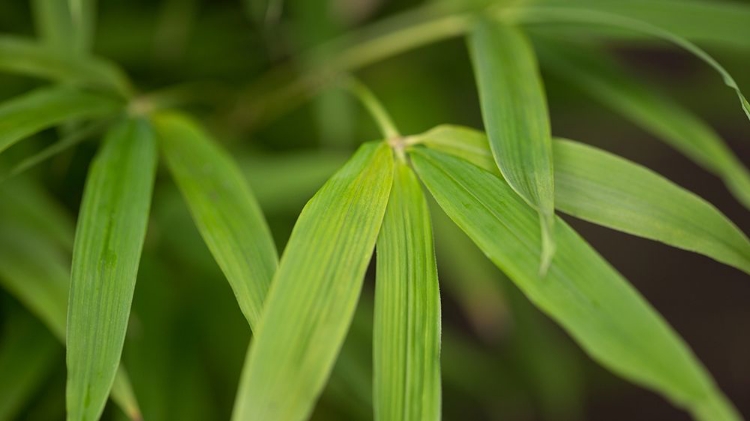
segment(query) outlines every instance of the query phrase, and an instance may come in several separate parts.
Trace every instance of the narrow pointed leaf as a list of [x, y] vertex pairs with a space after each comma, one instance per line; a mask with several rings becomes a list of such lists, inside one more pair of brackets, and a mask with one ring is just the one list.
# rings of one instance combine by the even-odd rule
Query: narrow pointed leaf
[[625, 232], [659, 241], [684, 249], [700, 253], [750, 274], [750, 242], [740, 229], [711, 204], [646, 168], [609, 153], [580, 143], [557, 139], [554, 143], [555, 163], [555, 179], [558, 186], [556, 201], [559, 210], [580, 218]]
[[489, 137], [494, 158], [501, 172], [512, 188], [528, 203], [540, 212], [543, 230], [542, 271], [548, 265], [554, 250], [553, 230], [554, 200], [553, 168], [551, 146], [551, 132], [544, 90], [532, 47], [522, 32], [516, 28], [488, 21], [480, 21], [469, 34], [469, 46], [477, 81], [484, 123]]
[[[596, 148], [568, 140], [556, 139], [553, 143], [556, 189], [556, 207], [561, 211], [588, 221], [628, 233], [662, 242], [671, 246], [699, 253], [744, 271], [750, 274], [750, 242], [745, 234], [715, 207], [703, 199], [644, 167]], [[497, 173], [489, 149], [487, 138], [480, 131], [454, 126], [441, 126], [417, 138], [414, 142], [457, 156], [486, 170]]]
[[630, 0], [626, 1], [616, 0], [542, 0], [539, 4], [559, 6], [578, 10], [585, 9], [614, 14], [644, 21], [663, 28], [693, 41], [735, 48], [750, 48], [750, 28], [747, 24], [750, 20], [750, 6], [746, 3], [734, 1], [694, 0]]
[[234, 421], [258, 420], [299, 421], [308, 417], [327, 379], [346, 334], [358, 299], [365, 272], [373, 250], [385, 211], [393, 176], [393, 157], [386, 144], [365, 144], [345, 166], [334, 175], [310, 201], [300, 215], [281, 260], [265, 303], [263, 318], [247, 357], [233, 414]]
[[374, 318], [374, 407], [376, 420], [439, 420], [441, 415], [440, 348], [440, 301], [431, 222], [427, 204], [416, 176], [407, 165], [399, 163], [396, 168], [394, 182], [377, 246], [377, 269]]
[[516, 196], [506, 182], [497, 176], [458, 158], [424, 148], [415, 148], [410, 155], [418, 173], [441, 207], [472, 239], [493, 262], [506, 273], [534, 304], [556, 321], [597, 361], [614, 372], [638, 384], [661, 393], [677, 405], [689, 411], [699, 420], [708, 421], [741, 420], [740, 416], [714, 384], [709, 375], [687, 346], [650, 305], [607, 262], [561, 219], [556, 220], [557, 253], [544, 280], [538, 276], [536, 257], [541, 249], [540, 234], [535, 212]]
[[669, 42], [683, 49], [713, 68], [721, 77], [725, 85], [732, 89], [738, 98], [741, 106], [748, 119], [750, 119], [750, 103], [744, 95], [735, 80], [727, 70], [710, 55], [698, 46], [687, 39], [665, 29], [640, 20], [608, 13], [582, 9], [578, 10], [555, 7], [534, 6], [523, 9], [515, 18], [524, 23], [570, 23], [600, 25], [628, 30], [647, 35]]
[[0, 39], [0, 71], [48, 79], [61, 82], [70, 82], [79, 85], [103, 88], [127, 96], [132, 93], [132, 87], [126, 75], [117, 67], [109, 62], [90, 56], [81, 56], [66, 54], [62, 51], [36, 41], [19, 37], [3, 35]]
[[68, 2], [57, 0], [33, 0], [31, 3], [34, 19], [35, 26], [39, 36], [43, 41], [49, 47], [68, 54], [77, 52], [81, 47], [78, 40], [77, 28], [74, 26]]
[[[48, 327], [61, 343], [65, 344], [67, 308], [70, 273], [68, 267], [67, 249], [64, 254], [50, 241], [45, 229], [34, 231], [15, 220], [8, 218], [6, 214], [2, 220], [6, 224], [0, 227], [0, 286], [7, 290]], [[132, 420], [140, 420], [140, 410], [124, 368], [119, 368], [111, 394], [112, 398]]]
[[711, 172], [722, 178], [732, 192], [746, 207], [750, 208], [750, 173], [711, 127], [678, 103], [659, 93], [658, 89], [635, 79], [602, 51], [598, 51], [594, 54], [580, 49], [567, 48], [562, 44], [541, 44], [540, 57], [549, 70], [624, 116], [681, 152]]
[[37, 321], [27, 313], [15, 311], [9, 314], [10, 318], [6, 324], [7, 328], [2, 332], [0, 343], [0, 421], [8, 421], [16, 419], [19, 412], [25, 407], [44, 379], [52, 371], [56, 358], [61, 355], [61, 347], [52, 335]]
[[155, 119], [160, 143], [167, 164], [189, 207], [202, 236], [231, 285], [243, 313], [253, 329], [258, 326], [264, 299], [277, 265], [277, 255], [272, 236], [253, 194], [239, 169], [231, 158], [189, 119], [179, 114], [162, 114]]
[[12, 99], [0, 105], [0, 153], [18, 141], [37, 132], [65, 121], [76, 119], [100, 117], [113, 114], [122, 108], [122, 103], [105, 96], [79, 91], [64, 87], [57, 88], [42, 88]]
[[139, 261], [145, 235], [156, 167], [156, 148], [155, 137], [149, 124], [142, 120], [127, 120], [114, 127], [108, 134], [90, 169], [84, 193], [74, 245], [68, 315], [67, 344], [67, 362], [68, 370], [67, 399], [68, 421], [86, 421], [98, 419], [111, 389], [119, 363], [126, 331]]
[[105, 120], [100, 120], [79, 128], [75, 127], [70, 133], [63, 136], [58, 141], [27, 157], [15, 164], [6, 171], [0, 172], [0, 183], [10, 178], [15, 177], [53, 157], [98, 134], [108, 127], [111, 121]]

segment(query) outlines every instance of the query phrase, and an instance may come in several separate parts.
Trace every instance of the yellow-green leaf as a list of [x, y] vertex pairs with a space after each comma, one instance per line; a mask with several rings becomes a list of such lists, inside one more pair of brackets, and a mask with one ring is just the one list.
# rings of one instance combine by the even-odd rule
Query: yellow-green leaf
[[663, 140], [705, 168], [723, 179], [730, 190], [746, 207], [750, 208], [750, 173], [719, 136], [711, 127], [678, 103], [666, 96], [660, 94], [659, 89], [637, 80], [622, 68], [603, 51], [598, 51], [594, 54], [582, 48], [574, 49], [561, 44], [542, 43], [540, 50], [540, 58], [549, 70], [634, 122]]
[[543, 230], [542, 273], [554, 254], [553, 226], [554, 217], [554, 187], [551, 145], [551, 132], [545, 94], [533, 49], [523, 33], [517, 28], [481, 19], [470, 32], [469, 45], [480, 97], [483, 118], [494, 158], [501, 172], [510, 185], [526, 202], [539, 211]]
[[156, 168], [157, 154], [155, 136], [149, 124], [142, 120], [126, 120], [114, 127], [108, 134], [90, 169], [84, 192], [74, 246], [68, 312], [67, 345], [67, 364], [68, 368], [67, 399], [68, 421], [92, 421], [99, 418], [114, 381], [123, 346], [140, 257], [145, 235]]
[[441, 416], [440, 344], [441, 327], [440, 300], [430, 215], [420, 184], [412, 170], [402, 162], [396, 168], [393, 187], [377, 245], [377, 272], [375, 292], [374, 327], [373, 335], [375, 419], [383, 421], [439, 420]]
[[675, 404], [691, 412], [697, 419], [705, 421], [737, 421], [742, 418], [714, 384], [710, 376], [680, 338], [634, 288], [560, 218], [555, 222], [557, 251], [545, 279], [539, 277], [536, 257], [541, 250], [539, 227], [535, 211], [518, 197], [502, 178], [458, 158], [424, 148], [414, 148], [410, 155], [420, 177], [443, 209], [472, 239], [493, 262], [506, 273], [534, 304], [563, 326], [596, 361], [625, 378], [662, 394]]
[[231, 158], [190, 119], [180, 114], [162, 114], [155, 118], [161, 149], [167, 164], [191, 211], [194, 220], [203, 238], [231, 285], [243, 313], [253, 329], [258, 325], [266, 294], [277, 265], [277, 252], [269, 229], [255, 198], [242, 173]]
[[393, 177], [393, 156], [387, 144], [365, 144], [344, 167], [335, 174], [307, 204], [298, 219], [275, 275], [265, 303], [262, 321], [252, 344], [244, 367], [233, 415], [235, 421], [259, 420], [300, 421], [309, 415], [330, 373], [351, 321], [367, 266], [371, 256], [384, 215]]

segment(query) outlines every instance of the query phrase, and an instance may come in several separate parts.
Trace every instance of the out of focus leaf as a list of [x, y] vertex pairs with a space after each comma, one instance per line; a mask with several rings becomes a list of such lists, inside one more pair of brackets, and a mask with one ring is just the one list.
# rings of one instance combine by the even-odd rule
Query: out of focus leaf
[[67, 134], [62, 137], [56, 142], [13, 165], [9, 170], [0, 172], [0, 183], [6, 179], [17, 176], [58, 154], [99, 133], [107, 127], [110, 121], [96, 121], [80, 128], [75, 127]]
[[0, 104], [0, 153], [18, 141], [37, 132], [65, 121], [100, 117], [113, 114], [122, 108], [122, 103], [102, 95], [80, 91], [64, 87], [42, 88], [12, 99]]
[[[598, 149], [571, 141], [555, 140], [553, 144], [556, 182], [556, 202], [559, 210], [585, 220], [635, 235], [659, 241], [672, 246], [700, 253], [750, 274], [750, 242], [743, 232], [710, 203], [643, 167]], [[452, 126], [441, 126], [423, 135], [425, 145], [460, 157], [489, 171], [494, 171], [487, 139], [480, 131]]]
[[37, 321], [27, 313], [20, 311], [10, 312], [6, 328], [2, 333], [0, 344], [0, 420], [7, 421], [15, 419], [19, 411], [28, 404], [29, 399], [52, 369], [57, 356], [61, 355], [60, 346], [53, 336]]
[[346, 165], [327, 182], [302, 211], [281, 260], [266, 301], [262, 321], [248, 353], [232, 420], [258, 420], [299, 421], [308, 416], [332, 368], [353, 315], [366, 269], [383, 219], [393, 176], [393, 158], [387, 145], [382, 143], [364, 145]]
[[735, 92], [746, 115], [750, 120], [750, 104], [729, 72], [709, 54], [689, 40], [661, 27], [639, 20], [623, 16], [586, 9], [569, 9], [562, 7], [529, 6], [521, 9], [514, 15], [513, 19], [524, 23], [570, 23], [594, 25], [602, 25], [606, 27], [618, 28], [643, 34], [672, 43], [690, 53], [714, 69], [722, 78], [725, 84]]
[[493, 174], [458, 158], [424, 148], [414, 148], [410, 155], [419, 175], [443, 209], [472, 239], [494, 263], [506, 273], [534, 304], [563, 326], [594, 359], [616, 373], [638, 384], [659, 392], [703, 421], [741, 420], [740, 416], [715, 385], [707, 372], [680, 338], [635, 290], [574, 231], [561, 218], [555, 222], [558, 250], [546, 277], [540, 278], [535, 256], [541, 251], [539, 227], [535, 212], [517, 196], [504, 180]]
[[190, 209], [197, 226], [210, 250], [230, 283], [240, 306], [251, 327], [256, 328], [259, 322], [264, 299], [277, 265], [277, 255], [273, 238], [253, 194], [239, 169], [229, 155], [222, 150], [187, 117], [177, 114], [163, 114], [154, 118], [166, 162]]
[[[44, 231], [36, 231], [9, 218], [3, 218], [0, 227], [0, 285], [14, 296], [48, 327], [61, 343], [65, 343], [69, 274], [67, 253], [61, 253], [57, 245], [50, 242]], [[140, 419], [140, 411], [125, 371], [121, 367], [118, 371], [114, 386], [111, 393], [113, 399], [133, 421]]]
[[746, 207], [750, 208], [750, 173], [742, 164], [713, 129], [678, 103], [660, 94], [657, 88], [637, 81], [623, 69], [603, 51], [589, 52], [580, 48], [576, 49], [557, 44], [541, 44], [541, 59], [549, 71], [561, 77], [569, 83], [576, 85], [588, 94], [615, 110], [669, 144], [724, 180], [731, 191]]
[[734, 1], [696, 0], [630, 0], [626, 1], [616, 0], [541, 0], [538, 4], [559, 6], [576, 10], [592, 10], [614, 14], [644, 21], [696, 42], [709, 43], [719, 46], [750, 48], [750, 28], [747, 24], [750, 20], [750, 7], [745, 3]]
[[69, 420], [94, 420], [100, 416], [115, 379], [126, 331], [139, 261], [145, 235], [156, 168], [157, 154], [155, 136], [149, 124], [142, 120], [126, 120], [114, 127], [107, 135], [100, 151], [92, 164], [87, 180], [79, 218], [74, 246], [68, 314], [67, 347], [68, 380], [67, 385], [67, 407]]
[[377, 268], [373, 340], [374, 370], [374, 403], [376, 420], [439, 420], [441, 411], [440, 350], [441, 320], [440, 300], [430, 215], [419, 181], [409, 167], [399, 162], [396, 168], [391, 194], [377, 245]]
[[477, 81], [483, 117], [494, 158], [501, 172], [512, 188], [528, 203], [540, 212], [543, 240], [541, 273], [545, 272], [554, 252], [553, 225], [554, 219], [554, 188], [550, 125], [544, 90], [532, 47], [521, 31], [516, 28], [489, 21], [480, 21], [471, 31], [469, 37], [470, 50]]
[[132, 88], [125, 74], [117, 67], [110, 63], [94, 57], [67, 55], [58, 50], [31, 40], [18, 37], [3, 35], [0, 39], [0, 72], [7, 72], [48, 79], [61, 82], [71, 82], [75, 84], [107, 89], [125, 96], [132, 94]]
[[70, 54], [78, 54], [88, 52], [91, 46], [93, 37], [94, 0], [35, 0], [31, 2], [37, 31], [44, 43], [54, 50]]

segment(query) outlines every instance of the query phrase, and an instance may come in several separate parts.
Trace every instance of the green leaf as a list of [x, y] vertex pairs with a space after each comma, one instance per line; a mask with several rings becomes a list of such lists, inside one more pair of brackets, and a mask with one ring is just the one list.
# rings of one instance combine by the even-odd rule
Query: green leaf
[[188, 118], [179, 114], [162, 114], [154, 118], [164, 158], [191, 211], [194, 220], [203, 238], [231, 285], [243, 313], [253, 329], [258, 326], [265, 296], [277, 265], [277, 253], [270, 231], [254, 196], [241, 172], [232, 159]]
[[156, 168], [157, 155], [155, 137], [148, 123], [141, 120], [127, 120], [114, 127], [107, 135], [100, 151], [91, 166], [84, 191], [74, 247], [68, 313], [67, 346], [67, 363], [68, 369], [67, 400], [68, 420], [85, 421], [99, 419], [118, 367], [127, 326], [140, 256], [145, 235]]
[[78, 119], [93, 118], [113, 114], [122, 108], [122, 104], [118, 101], [101, 95], [74, 90], [66, 87], [41, 88], [5, 102], [0, 105], [0, 153], [18, 141], [37, 132], [65, 121]]
[[0, 71], [43, 78], [61, 82], [70, 82], [79, 85], [108, 89], [126, 97], [132, 94], [132, 87], [126, 76], [121, 69], [111, 63], [95, 57], [65, 54], [61, 51], [35, 41], [13, 36], [3, 35], [0, 39]]
[[247, 357], [234, 410], [233, 420], [261, 420], [294, 421], [306, 419], [323, 387], [339, 351], [352, 317], [366, 270], [383, 218], [393, 178], [393, 158], [387, 144], [379, 143], [362, 146], [351, 160], [328, 181], [306, 206], [299, 217], [273, 280], [264, 308], [263, 318]]
[[658, 89], [636, 80], [623, 69], [603, 51], [590, 52], [580, 48], [573, 48], [557, 43], [540, 43], [540, 58], [549, 70], [558, 75], [570, 84], [576, 85], [588, 94], [650, 132], [724, 180], [731, 191], [746, 207], [750, 208], [750, 173], [713, 129], [678, 103], [660, 94]]
[[658, 26], [655, 26], [643, 21], [613, 14], [583, 9], [578, 10], [561, 7], [529, 6], [518, 11], [513, 17], [515, 21], [526, 23], [568, 23], [602, 25], [608, 27], [624, 29], [651, 36], [671, 43], [687, 51], [713, 68], [722, 78], [725, 84], [735, 92], [746, 115], [750, 120], [750, 104], [729, 72], [711, 56], [695, 44], [680, 36]]
[[268, 213], [293, 211], [298, 214], [302, 207], [314, 194], [343, 164], [348, 156], [342, 153], [322, 152], [286, 153], [282, 155], [259, 154], [249, 155], [238, 160], [245, 176], [253, 187], [254, 192], [263, 210]]
[[610, 13], [644, 21], [694, 41], [722, 46], [745, 48], [750, 47], [750, 28], [747, 24], [750, 20], [750, 7], [746, 4], [734, 1], [694, 0], [630, 0], [626, 1], [616, 0], [541, 0], [539, 4], [559, 6], [577, 10], [584, 9]]
[[37, 321], [27, 313], [20, 311], [12, 311], [8, 316], [7, 327], [4, 331], [0, 343], [0, 396], [0, 421], [9, 421], [17, 418], [18, 413], [27, 405], [29, 400], [39, 387], [44, 379], [52, 371], [56, 359], [60, 354], [60, 346], [52, 335]]
[[21, 160], [12, 166], [6, 171], [0, 171], [0, 183], [10, 178], [15, 177], [53, 157], [98, 134], [108, 127], [112, 122], [108, 120], [98, 120], [82, 127], [75, 127], [67, 134], [62, 137], [56, 142], [33, 154]]
[[[44, 227], [39, 231], [35, 231], [25, 224], [5, 216], [0, 222], [0, 261], [0, 284], [21, 302], [48, 327], [61, 343], [65, 344], [66, 318], [70, 275], [66, 253], [61, 253], [57, 245], [51, 243], [49, 235]], [[140, 410], [124, 368], [119, 368], [111, 394], [112, 398], [132, 420], [140, 420]], [[0, 202], [4, 205], [9, 202]]]
[[[556, 205], [559, 210], [587, 221], [705, 255], [750, 274], [750, 242], [743, 232], [710, 203], [646, 168], [596, 148], [572, 141], [556, 139], [553, 143], [556, 187]], [[422, 143], [431, 148], [455, 155], [486, 170], [497, 173], [491, 158], [487, 139], [480, 131], [454, 126], [441, 126], [413, 139], [412, 143]]]
[[554, 142], [555, 166], [555, 178], [558, 188], [556, 202], [559, 210], [585, 220], [643, 237], [663, 242], [672, 246], [700, 253], [750, 274], [750, 242], [740, 229], [711, 204], [646, 168], [609, 153], [580, 143], [564, 140]]
[[399, 163], [396, 168], [393, 187], [377, 245], [377, 270], [374, 318], [374, 405], [376, 420], [439, 420], [441, 411], [440, 352], [440, 301], [431, 222], [427, 204], [416, 176], [407, 165]]
[[480, 21], [471, 31], [469, 37], [470, 51], [477, 81], [483, 117], [495, 161], [509, 184], [526, 202], [539, 211], [542, 225], [543, 247], [541, 272], [544, 273], [554, 253], [553, 225], [554, 219], [554, 189], [550, 126], [544, 90], [532, 47], [522, 32], [516, 28], [488, 21]]
[[74, 220], [59, 203], [54, 200], [37, 184], [26, 178], [19, 177], [0, 184], [0, 220], [12, 221], [14, 225], [18, 226], [22, 225], [32, 229], [54, 242], [68, 252], [72, 250], [74, 234]]
[[740, 416], [716, 387], [708, 374], [686, 345], [658, 314], [607, 262], [561, 219], [556, 220], [557, 253], [544, 280], [538, 275], [536, 258], [542, 247], [535, 212], [515, 194], [505, 181], [493, 174], [460, 159], [424, 148], [415, 148], [411, 153], [412, 161], [424, 183], [444, 210], [472, 239], [497, 266], [506, 273], [534, 304], [565, 328], [594, 359], [614, 372], [638, 384], [661, 393], [678, 405], [688, 410], [698, 419], [706, 421], [741, 420]]
[[74, 26], [69, 2], [57, 0], [32, 0], [31, 4], [35, 22], [36, 29], [39, 36], [46, 45], [53, 49], [71, 54], [75, 54], [83, 50], [83, 45], [80, 39], [79, 27]]

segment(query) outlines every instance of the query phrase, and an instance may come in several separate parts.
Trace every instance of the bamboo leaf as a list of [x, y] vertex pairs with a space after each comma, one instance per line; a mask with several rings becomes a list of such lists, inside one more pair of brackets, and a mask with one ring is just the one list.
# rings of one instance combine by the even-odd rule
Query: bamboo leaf
[[[0, 284], [20, 301], [27, 308], [46, 325], [63, 345], [65, 341], [67, 304], [69, 291], [69, 283], [68, 257], [50, 242], [45, 228], [40, 231], [30, 230], [28, 226], [14, 219], [3, 217], [0, 229]], [[120, 366], [111, 394], [112, 398], [132, 420], [140, 420], [140, 411], [125, 370]]]
[[52, 335], [37, 321], [27, 313], [20, 311], [14, 311], [9, 314], [10, 317], [0, 343], [0, 400], [0, 420], [5, 421], [16, 419], [19, 412], [27, 405], [28, 401], [54, 366], [56, 358], [60, 355], [60, 346]]
[[260, 420], [295, 421], [307, 418], [324, 385], [343, 341], [355, 308], [364, 276], [384, 215], [393, 176], [392, 154], [385, 143], [364, 145], [346, 165], [333, 176], [310, 201], [300, 215], [279, 265], [266, 301], [262, 321], [247, 356], [232, 420]]
[[132, 88], [126, 75], [117, 66], [98, 58], [87, 56], [70, 55], [47, 45], [31, 40], [13, 36], [3, 35], [0, 39], [0, 71], [42, 78], [60, 82], [70, 82], [80, 85], [107, 89], [127, 97], [132, 93]]
[[700, 253], [750, 274], [750, 242], [740, 229], [711, 204], [646, 168], [609, 153], [580, 143], [559, 139], [554, 144], [556, 182], [559, 186], [556, 201], [559, 210], [580, 218], [625, 232], [663, 242], [676, 247]]
[[525, 23], [570, 23], [600, 25], [607, 27], [618, 28], [651, 36], [671, 43], [690, 53], [711, 67], [722, 77], [724, 84], [733, 90], [739, 99], [742, 109], [750, 120], [750, 104], [729, 72], [709, 54], [695, 44], [684, 38], [659, 26], [655, 26], [647, 22], [623, 16], [592, 10], [581, 9], [577, 10], [560, 7], [531, 6], [518, 11], [518, 14], [514, 16], [514, 20]]
[[750, 47], [750, 28], [747, 24], [750, 20], [750, 7], [746, 4], [734, 1], [690, 0], [630, 0], [626, 1], [614, 0], [542, 0], [539, 4], [567, 7], [576, 10], [585, 9], [614, 14], [644, 21], [689, 39], [693, 41], [731, 47], [746, 48]]
[[63, 87], [57, 88], [42, 88], [12, 99], [0, 105], [0, 153], [18, 141], [41, 130], [65, 121], [77, 119], [92, 118], [113, 114], [123, 108], [120, 102], [104, 96], [75, 90]]
[[648, 303], [623, 278], [562, 220], [558, 219], [555, 224], [558, 250], [545, 279], [538, 276], [536, 258], [541, 249], [540, 234], [535, 212], [524, 203], [501, 178], [460, 159], [424, 148], [414, 148], [411, 157], [419, 175], [443, 209], [472, 239], [494, 263], [506, 273], [534, 304], [563, 326], [594, 359], [614, 372], [638, 384], [663, 394], [676, 404], [691, 412], [697, 419], [706, 421], [741, 420], [740, 416], [716, 387], [709, 375], [680, 338]]
[[477, 81], [483, 117], [494, 158], [501, 172], [510, 185], [526, 202], [539, 211], [543, 228], [542, 273], [548, 265], [554, 252], [553, 226], [554, 217], [554, 189], [550, 126], [544, 90], [532, 47], [521, 31], [513, 27], [481, 20], [470, 32], [469, 46]]
[[[556, 189], [556, 205], [559, 210], [587, 221], [705, 255], [750, 274], [750, 242], [745, 234], [715, 207], [701, 198], [642, 166], [593, 147], [566, 140], [557, 139], [553, 142]], [[489, 171], [495, 171], [487, 139], [481, 132], [466, 128], [450, 126], [441, 126], [412, 141], [459, 157]]]
[[427, 204], [416, 176], [407, 165], [399, 163], [396, 168], [393, 187], [377, 245], [377, 273], [375, 294], [374, 339], [374, 405], [376, 420], [439, 420], [441, 412], [440, 353], [440, 300], [431, 223]]
[[713, 129], [678, 103], [660, 94], [658, 89], [636, 80], [602, 51], [598, 51], [594, 54], [581, 49], [568, 48], [564, 45], [543, 43], [540, 50], [540, 58], [549, 70], [563, 78], [566, 82], [576, 85], [586, 93], [620, 113], [667, 143], [724, 180], [730, 190], [746, 207], [750, 208], [750, 173]]
[[68, 134], [65, 135], [56, 142], [13, 165], [9, 170], [0, 172], [0, 183], [10, 178], [17, 176], [49, 159], [98, 134], [110, 125], [111, 121], [95, 121], [90, 124], [80, 128], [76, 127]]
[[68, 369], [67, 400], [68, 420], [95, 420], [100, 416], [114, 380], [123, 346], [141, 251], [145, 235], [156, 167], [156, 148], [155, 137], [148, 123], [141, 120], [127, 120], [116, 126], [107, 134], [102, 148], [92, 164], [86, 184], [74, 244], [68, 314], [67, 345], [67, 363]]
[[166, 162], [190, 209], [194, 220], [203, 238], [231, 285], [243, 313], [253, 329], [258, 326], [264, 299], [277, 265], [277, 255], [274, 242], [259, 206], [241, 172], [232, 159], [188, 118], [178, 114], [162, 114], [155, 118], [161, 146]]

